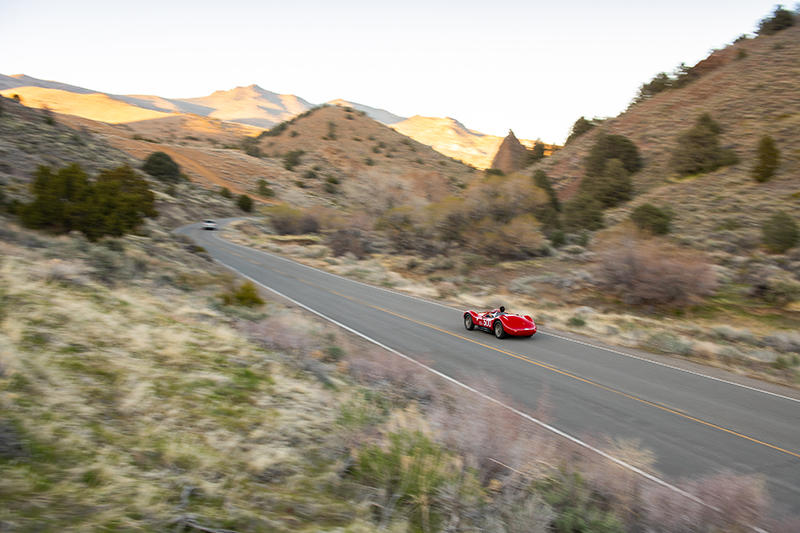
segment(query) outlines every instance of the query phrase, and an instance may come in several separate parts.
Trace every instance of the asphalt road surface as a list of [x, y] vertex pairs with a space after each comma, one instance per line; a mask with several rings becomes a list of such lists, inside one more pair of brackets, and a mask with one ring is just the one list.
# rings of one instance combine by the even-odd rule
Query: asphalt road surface
[[470, 382], [475, 376], [489, 375], [522, 410], [533, 413], [543, 391], [547, 392], [550, 425], [576, 438], [607, 436], [638, 440], [657, 455], [656, 467], [667, 482], [727, 471], [745, 474], [760, 474], [766, 480], [775, 515], [800, 514], [800, 395], [795, 391], [723, 374], [715, 369], [683, 370], [543, 331], [528, 339], [498, 339], [484, 332], [464, 330], [461, 310], [335, 276], [274, 255], [234, 244], [222, 239], [217, 231], [203, 231], [199, 223], [176, 230], [193, 238], [219, 263], [334, 321], [459, 381]]

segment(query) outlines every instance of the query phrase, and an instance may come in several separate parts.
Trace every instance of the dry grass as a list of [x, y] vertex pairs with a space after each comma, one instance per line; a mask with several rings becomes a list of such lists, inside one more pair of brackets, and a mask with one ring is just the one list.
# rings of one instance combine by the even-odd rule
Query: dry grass
[[[335, 453], [320, 451], [339, 400], [312, 376], [283, 365], [275, 354], [252, 343], [236, 330], [237, 319], [209, 306], [218, 287], [226, 283], [225, 276], [187, 292], [156, 283], [147, 275], [135, 275], [122, 284], [98, 282], [97, 273], [82, 257], [90, 257], [95, 245], [69, 259], [42, 261], [41, 253], [4, 243], [0, 273], [0, 361], [1, 447], [0, 468], [2, 472], [0, 522], [14, 529], [41, 529], [57, 523], [63, 532], [102, 528], [165, 529], [172, 519], [191, 516], [202, 525], [249, 530], [297, 531], [321, 524], [359, 524], [357, 507], [336, 494]], [[198, 261], [187, 254], [185, 266], [170, 264], [150, 252], [160, 276], [180, 272], [189, 280]], [[48, 253], [59, 255], [74, 244], [68, 239], [47, 240]], [[286, 510], [303, 506], [303, 514]]]

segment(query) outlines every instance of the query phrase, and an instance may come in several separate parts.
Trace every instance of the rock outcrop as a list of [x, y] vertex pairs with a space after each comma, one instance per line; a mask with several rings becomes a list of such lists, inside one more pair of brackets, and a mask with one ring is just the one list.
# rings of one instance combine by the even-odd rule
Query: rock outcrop
[[509, 130], [509, 132], [500, 145], [490, 167], [499, 169], [506, 173], [514, 172], [521, 169], [525, 166], [528, 156], [527, 150], [514, 135], [513, 131]]

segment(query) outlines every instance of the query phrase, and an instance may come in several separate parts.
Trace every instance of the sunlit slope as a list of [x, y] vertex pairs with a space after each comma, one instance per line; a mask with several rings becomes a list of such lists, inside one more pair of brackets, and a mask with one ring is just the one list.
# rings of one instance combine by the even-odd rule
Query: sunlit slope
[[[467, 128], [455, 118], [426, 117], [417, 115], [400, 122], [391, 124], [392, 128], [401, 133], [431, 147], [444, 154], [464, 162], [474, 167], [484, 169], [489, 168], [503, 140], [503, 137], [486, 134]], [[532, 148], [536, 140], [519, 139], [521, 143], [528, 148]]]
[[268, 91], [256, 85], [217, 91], [206, 97], [179, 99], [180, 102], [198, 105], [209, 109], [207, 116], [223, 120], [234, 121], [264, 128], [268, 128], [275, 124], [288, 119], [311, 108], [312, 104], [294, 95], [279, 94]]
[[119, 101], [103, 93], [95, 93], [83, 94], [62, 90], [37, 87], [17, 87], [0, 91], [2, 95], [9, 98], [17, 94], [27, 107], [46, 108], [59, 113], [74, 115], [94, 120], [115, 124], [166, 117], [170, 114], [142, 108]]

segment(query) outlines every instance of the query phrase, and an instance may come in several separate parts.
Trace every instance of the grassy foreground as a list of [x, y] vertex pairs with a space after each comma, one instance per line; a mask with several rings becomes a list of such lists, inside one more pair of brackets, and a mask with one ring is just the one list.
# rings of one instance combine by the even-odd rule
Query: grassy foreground
[[[420, 531], [565, 532], [682, 531], [688, 523], [697, 531], [736, 531], [765, 517], [768, 506], [763, 484], [756, 478], [725, 474], [684, 483], [684, 488], [703, 495], [724, 512], [717, 514], [525, 424], [509, 410], [447, 387], [427, 373], [275, 301], [253, 307], [235, 306], [238, 283], [212, 263], [201, 250], [150, 225], [145, 235], [91, 243], [78, 236], [49, 237], [16, 228], [9, 221], [0, 235], [0, 531]], [[651, 471], [654, 457], [635, 443], [597, 437], [594, 443], [627, 462]], [[502, 399], [488, 378], [475, 377], [475, 385]], [[538, 417], [548, 419], [545, 396]]]

